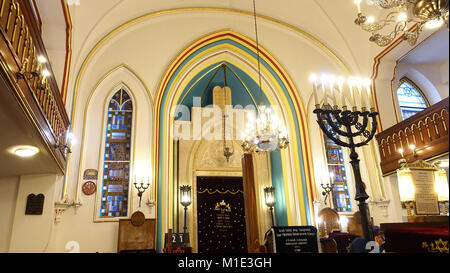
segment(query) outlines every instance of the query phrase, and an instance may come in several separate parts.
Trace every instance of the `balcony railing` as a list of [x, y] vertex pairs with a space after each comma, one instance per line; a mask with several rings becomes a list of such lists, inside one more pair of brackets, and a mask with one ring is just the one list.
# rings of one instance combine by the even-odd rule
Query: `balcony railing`
[[[378, 143], [381, 160], [380, 166], [384, 175], [388, 175], [399, 168], [398, 161], [402, 156], [398, 149], [403, 149], [403, 153], [406, 160], [410, 162], [420, 159], [424, 160], [440, 156], [448, 153], [449, 147], [449, 97], [439, 102], [409, 118], [376, 135], [376, 138]], [[414, 150], [410, 149], [411, 144], [415, 146]]]
[[[49, 60], [43, 43], [35, 10], [30, 0], [0, 0], [0, 59], [3, 72], [9, 80], [15, 91], [15, 95], [27, 111], [38, 128], [60, 167], [63, 170], [66, 160], [66, 156], [60, 144], [64, 145], [69, 126], [69, 121], [53, 71], [49, 63], [40, 63], [39, 57]], [[45, 68], [50, 72], [47, 76], [43, 73]]]

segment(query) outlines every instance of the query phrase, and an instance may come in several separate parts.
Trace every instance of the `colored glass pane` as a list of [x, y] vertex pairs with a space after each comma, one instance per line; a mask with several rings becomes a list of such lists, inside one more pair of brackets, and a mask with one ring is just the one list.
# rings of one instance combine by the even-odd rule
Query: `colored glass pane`
[[407, 81], [403, 81], [399, 87], [397, 91], [398, 100], [402, 115], [403, 119], [406, 119], [427, 108], [427, 104], [424, 98], [421, 93], [414, 85]]
[[107, 118], [104, 160], [103, 180], [100, 217], [125, 217], [128, 213], [128, 196], [129, 190], [130, 168], [131, 164], [130, 160], [131, 148], [131, 135], [133, 108], [130, 97], [123, 89], [114, 94], [109, 104]]

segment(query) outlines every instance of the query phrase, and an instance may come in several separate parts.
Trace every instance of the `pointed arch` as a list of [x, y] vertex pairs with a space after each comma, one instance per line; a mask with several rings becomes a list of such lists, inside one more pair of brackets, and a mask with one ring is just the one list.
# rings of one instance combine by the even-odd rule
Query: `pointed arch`
[[[173, 160], [171, 160], [173, 148], [170, 141], [172, 132], [173, 119], [170, 118], [173, 106], [178, 103], [190, 81], [197, 75], [209, 67], [227, 61], [238, 67], [256, 82], [257, 68], [256, 42], [231, 30], [224, 30], [205, 36], [184, 50], [170, 65], [161, 81], [155, 100], [154, 114], [155, 118], [154, 129], [154, 179], [158, 185], [158, 199], [164, 200], [164, 203], [158, 202], [157, 212], [158, 216], [158, 248], [161, 248], [163, 234], [173, 225], [169, 216], [172, 211], [171, 200], [174, 190], [168, 181], [172, 178]], [[288, 125], [290, 137], [292, 141], [288, 150], [281, 152], [281, 163], [283, 170], [288, 225], [314, 224], [312, 201], [315, 189], [313, 185], [314, 178], [307, 120], [304, 105], [297, 90], [289, 76], [282, 67], [268, 51], [261, 47], [261, 70], [264, 81], [263, 88], [264, 95], [272, 105], [279, 105], [283, 115], [284, 122]]]

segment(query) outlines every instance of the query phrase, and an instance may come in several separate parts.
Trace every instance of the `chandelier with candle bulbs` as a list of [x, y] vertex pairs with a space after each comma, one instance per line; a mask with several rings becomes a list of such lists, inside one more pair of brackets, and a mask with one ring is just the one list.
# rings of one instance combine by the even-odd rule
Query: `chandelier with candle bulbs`
[[[388, 11], [384, 19], [376, 20], [374, 16], [368, 16], [363, 13], [361, 7], [361, 0], [353, 0], [357, 6], [358, 14], [355, 23], [361, 27], [362, 29], [371, 33], [369, 40], [382, 47], [386, 46], [393, 42], [396, 38], [402, 36], [411, 46], [416, 44], [420, 33], [423, 31], [424, 27], [429, 29], [438, 28], [445, 24], [449, 29], [449, 0], [367, 0], [369, 4]], [[391, 28], [386, 34], [381, 34], [380, 30]]]
[[248, 114], [246, 129], [242, 137], [242, 147], [245, 153], [268, 151], [278, 151], [287, 147], [289, 143], [286, 128], [271, 107], [265, 106], [261, 99], [262, 95], [261, 82], [260, 59], [259, 46], [258, 32], [256, 18], [256, 9], [255, 0], [253, 0], [253, 5], [255, 29], [257, 50], [259, 83], [260, 99], [260, 103], [257, 112], [258, 117], [255, 118], [252, 112]]

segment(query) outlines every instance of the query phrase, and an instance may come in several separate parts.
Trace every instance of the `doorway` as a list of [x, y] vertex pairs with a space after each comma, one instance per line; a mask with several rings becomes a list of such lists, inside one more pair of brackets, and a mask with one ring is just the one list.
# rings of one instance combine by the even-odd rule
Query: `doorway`
[[243, 188], [243, 181], [242, 177], [197, 177], [197, 211], [198, 253], [247, 253], [247, 245], [245, 215]]

